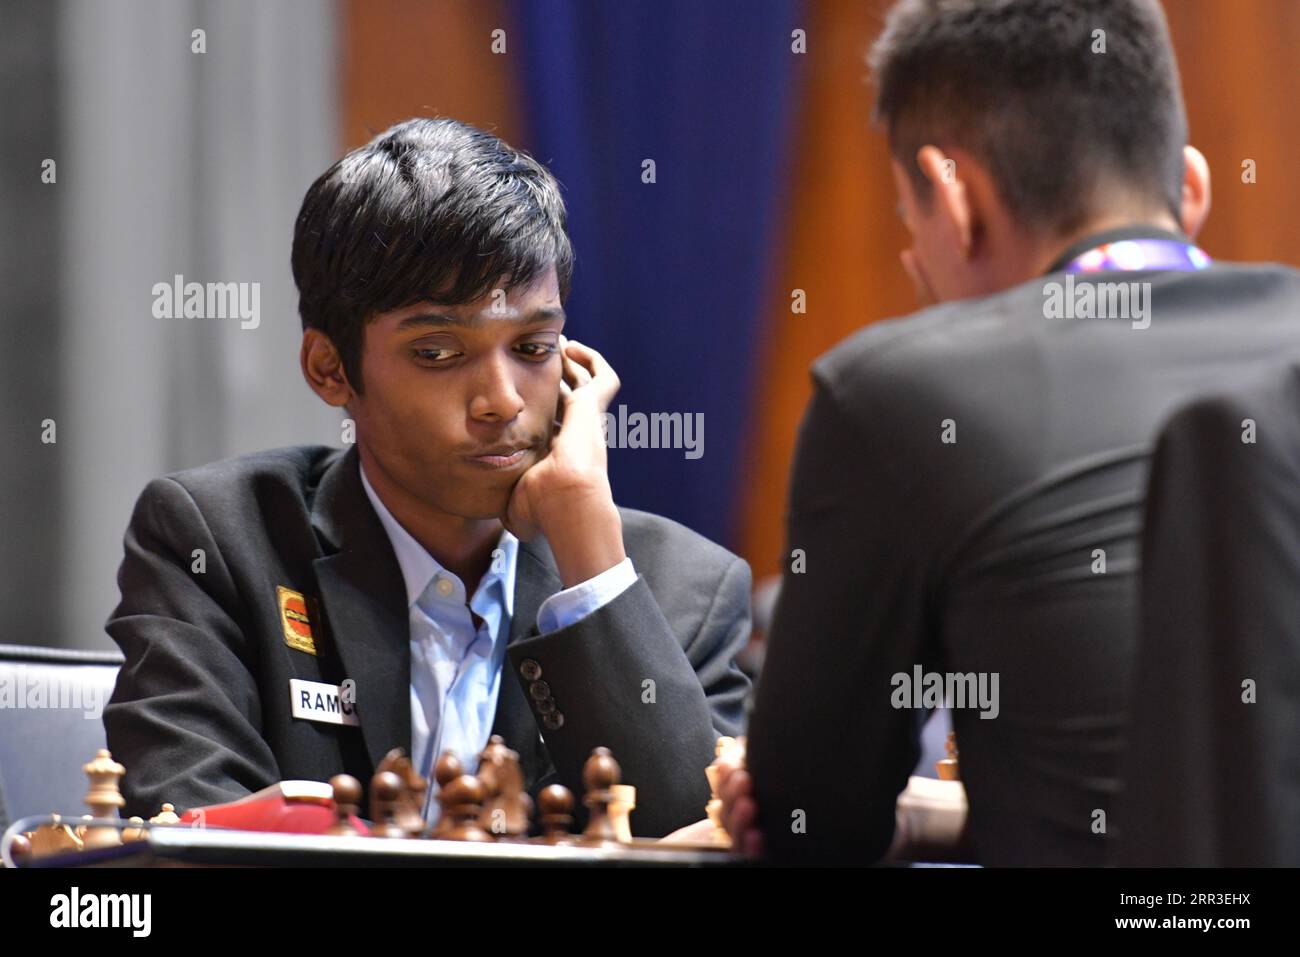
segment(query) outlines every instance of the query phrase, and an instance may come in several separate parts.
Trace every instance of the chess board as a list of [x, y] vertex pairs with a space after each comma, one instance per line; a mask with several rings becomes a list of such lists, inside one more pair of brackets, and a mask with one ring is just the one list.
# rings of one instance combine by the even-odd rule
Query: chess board
[[159, 826], [150, 829], [143, 838], [114, 847], [38, 856], [24, 863], [23, 867], [189, 867], [258, 866], [329, 867], [335, 866], [432, 867], [555, 866], [568, 867], [733, 867], [748, 863], [739, 855], [713, 850], [687, 850], [643, 841], [620, 847], [551, 846], [522, 843], [475, 843], [421, 839], [377, 839], [368, 837], [265, 833]]

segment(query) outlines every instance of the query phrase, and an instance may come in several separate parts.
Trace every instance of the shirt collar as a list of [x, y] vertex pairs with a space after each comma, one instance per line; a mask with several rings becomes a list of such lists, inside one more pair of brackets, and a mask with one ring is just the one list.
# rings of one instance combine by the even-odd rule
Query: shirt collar
[[[404, 578], [409, 607], [417, 603], [434, 577], [441, 575], [459, 583], [463, 593], [463, 585], [455, 574], [448, 571], [398, 522], [381, 500], [366, 477], [364, 467], [359, 467], [360, 477], [365, 491], [388, 536]], [[499, 582], [502, 589], [501, 599], [507, 616], [512, 616], [518, 551], [518, 539], [504, 528], [497, 547], [502, 552], [501, 561], [494, 561], [479, 583], [474, 598], [488, 593], [492, 586]]]

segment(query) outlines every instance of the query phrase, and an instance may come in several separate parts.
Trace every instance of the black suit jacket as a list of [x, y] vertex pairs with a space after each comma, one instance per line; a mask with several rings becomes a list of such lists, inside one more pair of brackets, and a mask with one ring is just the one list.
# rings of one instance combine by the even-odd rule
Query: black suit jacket
[[[1120, 866], [1300, 866], [1300, 366], [1291, 366], [1251, 387], [1198, 401], [1176, 415], [1162, 432], [1153, 461], [1143, 540], [1142, 625], [1115, 849]], [[1243, 442], [1246, 419], [1254, 424], [1254, 442]]]
[[[356, 448], [292, 447], [228, 460], [154, 480], [140, 496], [127, 531], [119, 582], [122, 597], [106, 628], [126, 657], [104, 717], [109, 747], [128, 770], [122, 784], [129, 814], [154, 815], [164, 800], [183, 808], [225, 802], [284, 779], [325, 780], [344, 771], [368, 786], [376, 762], [392, 747], [411, 748], [408, 606], [397, 558], [360, 481]], [[639, 574], [636, 583], [609, 604], [568, 628], [538, 637], [535, 617], [543, 600], [563, 587], [545, 539], [520, 544], [514, 610], [494, 729], [520, 756], [530, 792], [559, 781], [582, 797], [581, 769], [593, 746], [609, 746], [638, 795], [633, 832], [654, 837], [703, 817], [709, 791], [703, 771], [713, 758], [716, 735], [738, 733], [749, 683], [732, 661], [748, 639], [750, 574], [746, 563], [675, 522], [622, 509], [624, 545]], [[355, 684], [360, 728], [295, 719], [291, 714], [289, 679]], [[287, 646], [277, 599], [278, 585], [303, 593], [313, 605], [316, 655]], [[564, 722], [557, 730], [543, 730], [520, 668], [534, 661]], [[195, 573], [196, 550], [202, 550], [206, 569]]]
[[[1111, 273], [1077, 281], [1151, 281], [1151, 325], [1140, 330], [1124, 319], [1045, 319], [1045, 281], [1064, 281], [1059, 272], [983, 299], [954, 302], [865, 328], [816, 362], [815, 392], [799, 438], [788, 516], [788, 546], [804, 552], [804, 571], [786, 571], [751, 723], [749, 758], [767, 842], [776, 854], [878, 858], [891, 843], [896, 798], [918, 760], [920, 711], [893, 707], [894, 674], [998, 674], [999, 714], [988, 720], [971, 708], [953, 711], [975, 854], [986, 864], [1100, 864], [1118, 785], [1119, 757], [1132, 677], [1137, 611], [1134, 579], [1148, 454], [1158, 425], [1172, 410], [1203, 390], [1231, 384], [1277, 354], [1300, 351], [1300, 272], [1271, 265], [1215, 266], [1204, 272]], [[1082, 246], [1147, 232], [1139, 230], [1094, 237]]]

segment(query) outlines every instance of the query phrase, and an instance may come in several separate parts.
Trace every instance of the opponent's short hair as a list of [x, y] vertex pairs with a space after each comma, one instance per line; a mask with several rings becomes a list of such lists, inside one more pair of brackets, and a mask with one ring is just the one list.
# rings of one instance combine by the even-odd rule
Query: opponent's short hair
[[1016, 219], [1028, 227], [1054, 233], [1066, 233], [1087, 221], [1101, 189], [1117, 188], [1128, 198], [1179, 214], [1187, 124], [1177, 67], [1164, 14], [1157, 0], [901, 0], [888, 11], [885, 28], [867, 56], [877, 85], [874, 119], [887, 128], [892, 153], [908, 172], [923, 201], [929, 202], [930, 186], [914, 160], [921, 146], [960, 147], [985, 164], [1001, 198]]

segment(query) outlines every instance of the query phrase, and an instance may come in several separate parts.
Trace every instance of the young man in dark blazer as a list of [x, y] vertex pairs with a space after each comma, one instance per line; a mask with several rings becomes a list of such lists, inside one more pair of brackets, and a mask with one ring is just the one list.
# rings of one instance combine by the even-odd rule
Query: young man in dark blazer
[[701, 818], [710, 793], [704, 775], [718, 735], [738, 732], [749, 683], [732, 661], [748, 639], [750, 572], [742, 560], [668, 519], [616, 507], [607, 476], [602, 417], [620, 383], [600, 354], [561, 335], [573, 261], [558, 184], [544, 167], [489, 134], [449, 119], [401, 123], [339, 161], [310, 187], [296, 224], [292, 260], [303, 325], [301, 373], [323, 401], [345, 410], [345, 450], [300, 446], [251, 455], [156, 479], [143, 491], [130, 522], [119, 580], [122, 598], [106, 627], [127, 658], [104, 716], [110, 749], [128, 770], [122, 784], [128, 813], [153, 814], [163, 800], [184, 808], [232, 800], [281, 780], [353, 775], [366, 785], [385, 752], [403, 746], [427, 776], [442, 750], [455, 751], [469, 771], [492, 732], [519, 753], [530, 792], [557, 781], [581, 795], [581, 768], [594, 746], [609, 747], [638, 793], [633, 832], [654, 837]]
[[1173, 409], [1203, 391], [1229, 387], [1272, 359], [1300, 352], [1300, 272], [1273, 265], [1217, 265], [1191, 243], [1210, 209], [1209, 173], [1204, 158], [1190, 146], [1172, 48], [1158, 0], [1010, 0], [1000, 3], [906, 0], [896, 4], [873, 51], [879, 118], [888, 131], [901, 212], [914, 240], [902, 261], [934, 308], [863, 329], [819, 360], [793, 470], [787, 540], [803, 561], [785, 575], [749, 731], [748, 772], [731, 774], [725, 786], [729, 824], [744, 843], [787, 858], [875, 860], [910, 837], [896, 831], [895, 800], [917, 762], [920, 724], [934, 700], [917, 685], [964, 690], [966, 702], [952, 711], [975, 859], [985, 864], [1092, 865], [1103, 863], [1112, 833], [1137, 639], [1136, 576], [1147, 459], [1158, 425]]

